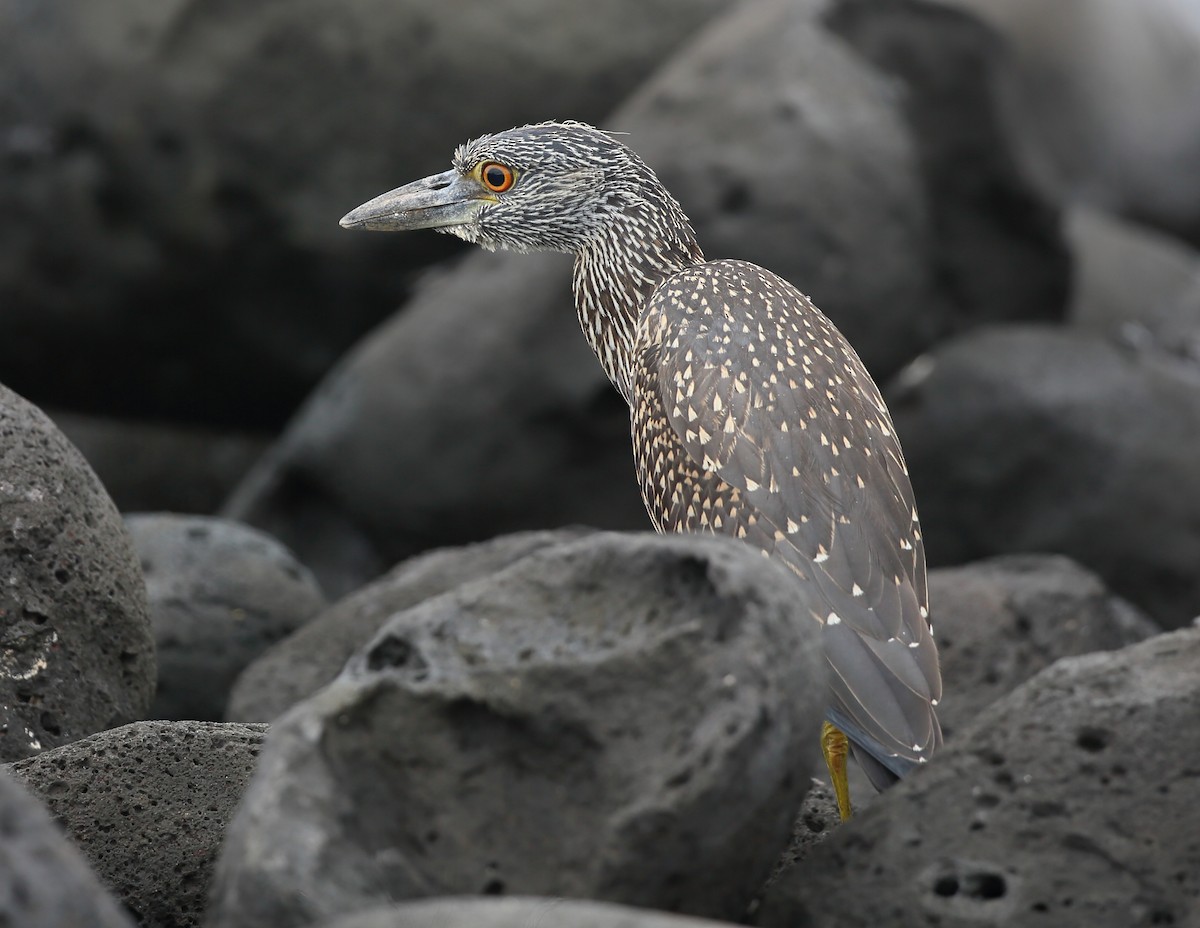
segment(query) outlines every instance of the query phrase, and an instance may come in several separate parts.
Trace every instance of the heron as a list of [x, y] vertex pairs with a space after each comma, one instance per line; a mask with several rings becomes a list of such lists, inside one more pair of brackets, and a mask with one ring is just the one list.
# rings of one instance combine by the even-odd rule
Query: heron
[[828, 672], [828, 699], [820, 738], [842, 820], [852, 815], [846, 757], [852, 754], [873, 786], [880, 791], [927, 761], [942, 743], [937, 711], [942, 683], [929, 615], [924, 547], [915, 502], [900, 442], [881, 393], [852, 346], [811, 300], [785, 279], [746, 260], [705, 260], [689, 218], [648, 165], [614, 134], [575, 120], [532, 124], [483, 136], [456, 148], [450, 169], [381, 194], [345, 215], [342, 227], [383, 231], [435, 229], [492, 250], [565, 252], [574, 256], [572, 287], [577, 314], [586, 341], [629, 408], [636, 477], [651, 521], [659, 532], [713, 533], [738, 538], [788, 567], [809, 590], [802, 618], [819, 623]]

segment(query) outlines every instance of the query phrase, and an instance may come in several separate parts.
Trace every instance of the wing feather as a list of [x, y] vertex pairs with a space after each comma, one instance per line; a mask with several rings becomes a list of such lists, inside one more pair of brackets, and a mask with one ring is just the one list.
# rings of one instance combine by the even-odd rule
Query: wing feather
[[832, 324], [797, 289], [771, 273], [746, 262], [718, 261], [681, 271], [659, 286], [641, 318], [636, 341], [633, 414], [637, 463], [647, 507], [661, 530], [710, 531], [737, 536], [786, 562], [800, 578], [819, 591], [827, 657], [833, 670], [831, 712], [855, 742], [894, 771], [925, 758], [941, 741], [934, 706], [941, 695], [939, 670], [928, 621], [924, 550], [903, 455], [881, 395], [855, 353]]

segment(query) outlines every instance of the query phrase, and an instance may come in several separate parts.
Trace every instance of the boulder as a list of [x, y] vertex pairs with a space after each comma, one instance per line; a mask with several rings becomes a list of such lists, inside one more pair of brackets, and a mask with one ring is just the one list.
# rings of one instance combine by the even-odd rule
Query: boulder
[[133, 924], [90, 871], [82, 855], [63, 836], [39, 802], [0, 769], [0, 924], [30, 928], [78, 928], [85, 925], [97, 928], [132, 928]]
[[516, 531], [583, 523], [609, 528], [642, 528], [648, 524], [633, 470], [628, 410], [589, 352], [570, 304], [570, 261], [564, 255], [478, 255], [463, 264], [480, 272], [439, 275], [405, 310], [353, 350], [305, 404], [274, 447], [245, 478], [221, 512], [227, 517], [255, 525], [283, 541], [315, 572], [323, 588], [335, 597], [355, 590], [397, 562], [431, 548], [479, 540]]
[[1194, 723], [1200, 708], [1200, 628], [1160, 635], [1122, 650], [1062, 659], [986, 710], [936, 758], [837, 831], [769, 890], [757, 923], [765, 928], [854, 928], [885, 925], [995, 926], [1036, 925], [1096, 928], [1195, 924], [1200, 886], [1200, 844], [1194, 814], [1200, 795], [1195, 759], [1200, 753], [1200, 731]]
[[1030, 176], [1063, 201], [1080, 201], [1180, 232], [1200, 244], [1200, 179], [1194, 167], [1200, 158], [1200, 97], [1193, 91], [1200, 83], [1200, 6], [1193, 0], [1055, 0], [941, 0], [974, 12], [1001, 33], [1009, 50], [997, 88], [1007, 135]]
[[215, 512], [238, 482], [271, 443], [263, 433], [236, 432], [179, 424], [165, 424], [76, 414], [52, 409], [47, 413], [89, 463], [122, 513], [161, 511], [208, 514]]
[[267, 648], [294, 632], [325, 606], [325, 599], [310, 572], [276, 541], [262, 532], [234, 522], [208, 517], [145, 512], [126, 516], [126, 523], [140, 557], [146, 584], [158, 655], [158, 687], [151, 715], [160, 719], [220, 720], [224, 715], [230, 689], [241, 670]]
[[1066, 231], [1074, 259], [1073, 291], [1069, 316], [1072, 325], [1103, 335], [1135, 349], [1160, 351], [1193, 365], [1200, 361], [1200, 252], [1162, 233], [1088, 208], [1076, 207], [1067, 212]]
[[0, 761], [25, 757], [146, 715], [155, 687], [155, 656], [144, 583], [133, 547], [115, 506], [82, 456], [39, 409], [0, 385], [0, 579]]
[[253, 769], [266, 726], [158, 721], [133, 723], [9, 765], [8, 772], [43, 801], [103, 881], [143, 925], [188, 928], [201, 925], [214, 863], [225, 830]]
[[[890, 373], [940, 337], [986, 320], [1060, 318], [1067, 293], [1067, 261], [1051, 212], [1024, 187], [999, 139], [985, 89], [992, 44], [986, 32], [966, 16], [915, 2], [865, 4], [841, 0], [825, 4], [778, 2], [738, 5], [687, 46], [601, 125], [622, 131], [690, 214], [707, 255], [752, 259], [795, 282], [840, 325], [879, 378]], [[400, 315], [370, 334], [332, 373], [293, 419], [277, 446], [243, 482], [223, 512], [263, 528], [290, 545], [334, 593], [353, 589], [387, 565], [424, 549], [524, 529], [578, 522], [622, 530], [646, 525], [630, 466], [628, 414], [584, 343], [572, 308], [567, 257], [475, 254], [421, 288]], [[330, 536], [363, 553], [357, 575], [327, 550]], [[374, 193], [418, 176], [397, 168]], [[507, 124], [491, 119], [479, 129], [502, 130]], [[448, 165], [452, 146], [445, 144], [440, 164]]]
[[471, 893], [565, 895], [720, 917], [741, 915], [783, 849], [810, 776], [804, 757], [822, 722], [827, 689], [819, 625], [803, 618], [805, 590], [788, 570], [732, 539], [602, 533], [529, 555], [504, 570], [436, 597], [392, 618], [338, 679], [273, 723], [259, 767], [223, 846], [209, 928], [289, 928], [413, 897]]
[[[782, 874], [800, 864], [814, 848], [827, 838], [842, 823], [833, 788], [824, 780], [814, 778], [794, 823], [791, 841], [777, 863], [774, 871], [764, 886], [764, 891], [780, 878]], [[851, 785], [856, 811], [863, 807], [860, 785], [856, 782]], [[856, 777], [854, 781], [861, 781], [861, 789], [871, 790], [865, 776]], [[755, 912], [761, 903], [761, 898], [755, 898], [748, 911]], [[815, 765], [824, 764], [823, 759]]]
[[598, 120], [723, 4], [717, 0], [614, 0], [599, 19], [593, 8], [542, 0], [500, 0], [469, 12], [437, 0], [297, 0], [284, 4], [196, 4], [183, 0], [116, 0], [106, 4], [0, 4], [0, 214], [0, 296], [8, 336], [0, 344], [0, 368], [13, 386], [45, 403], [77, 410], [261, 427], [276, 425], [355, 338], [391, 311], [407, 289], [412, 269], [449, 253], [450, 241], [437, 237], [355, 243], [336, 226], [345, 211], [400, 177], [425, 173], [444, 161], [453, 145], [492, 126], [534, 121], [559, 113]]
[[720, 928], [724, 923], [604, 903], [556, 898], [521, 897], [500, 899], [458, 897], [401, 904], [372, 910], [321, 924], [319, 928], [464, 928], [583, 928]]
[[929, 572], [931, 614], [941, 662], [944, 693], [938, 712], [946, 739], [952, 738], [992, 703], [1060, 658], [1121, 648], [1157, 634], [1160, 630], [1134, 606], [1112, 595], [1097, 576], [1066, 557], [1055, 555], [1006, 555], [956, 567], [940, 567]]
[[1014, 326], [969, 334], [944, 344], [917, 361], [886, 391], [898, 434], [902, 437], [931, 564], [960, 563], [999, 553], [1048, 550], [1066, 554], [1097, 573], [1112, 590], [1147, 611], [1163, 627], [1178, 627], [1200, 613], [1200, 467], [1200, 375], [1176, 357], [1119, 347], [1102, 338], [1073, 330]]
[[374, 638], [382, 626], [394, 615], [432, 597], [502, 569], [535, 552], [581, 538], [587, 529], [566, 529], [555, 531], [519, 533], [472, 545], [431, 551], [402, 563], [381, 578], [323, 611], [287, 638], [268, 649], [245, 669], [234, 685], [225, 716], [233, 721], [269, 721], [329, 683], [340, 673], [349, 658]]

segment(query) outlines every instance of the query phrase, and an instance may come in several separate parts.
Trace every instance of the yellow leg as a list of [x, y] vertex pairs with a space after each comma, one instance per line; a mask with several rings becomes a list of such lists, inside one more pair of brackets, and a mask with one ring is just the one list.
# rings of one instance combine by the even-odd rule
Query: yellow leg
[[851, 816], [851, 809], [847, 769], [848, 740], [845, 734], [826, 720], [823, 725], [821, 736], [821, 746], [830, 775], [837, 802], [841, 820], [846, 822]]

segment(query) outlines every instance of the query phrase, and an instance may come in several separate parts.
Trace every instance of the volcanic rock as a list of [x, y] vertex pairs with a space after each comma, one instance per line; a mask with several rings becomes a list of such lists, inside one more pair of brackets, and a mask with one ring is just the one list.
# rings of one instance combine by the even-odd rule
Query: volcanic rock
[[64, 838], [40, 803], [0, 769], [0, 924], [30, 928], [78, 928], [85, 925], [97, 928], [131, 928], [132, 923], [101, 885], [79, 852]]
[[266, 726], [158, 721], [133, 723], [8, 765], [9, 772], [43, 801], [104, 882], [143, 925], [188, 928], [201, 924], [216, 855], [226, 826], [252, 772]]
[[717, 0], [613, 0], [598, 11], [553, 0], [498, 0], [470, 10], [438, 0], [293, 0], [287, 3], [193, 3], [186, 0], [111, 0], [103, 5], [0, 3], [0, 214], [0, 306], [4, 307], [6, 336], [0, 343], [0, 368], [11, 385], [46, 404], [93, 412], [260, 427], [279, 423], [352, 341], [395, 308], [415, 267], [450, 252], [448, 240], [431, 235], [402, 242], [355, 242], [336, 226], [345, 210], [402, 178], [430, 172], [468, 135], [559, 114], [597, 121], [724, 4]]
[[1200, 836], [1193, 812], [1200, 800], [1200, 731], [1194, 723], [1200, 710], [1200, 630], [1188, 627], [1120, 650], [1062, 659], [986, 710], [933, 760], [842, 827], [769, 890], [758, 923], [766, 928], [877, 928], [881, 926], [1037, 926], [1112, 928], [1195, 924], [1200, 887]]
[[1112, 590], [1147, 611], [1163, 627], [1178, 627], [1200, 613], [1200, 446], [1200, 370], [1159, 354], [1119, 347], [1102, 338], [1073, 330], [1013, 326], [968, 334], [944, 344], [915, 362], [887, 393], [896, 428], [902, 438], [931, 563], [959, 563], [1006, 552], [1053, 551], [1068, 555], [1098, 574]]
[[156, 638], [159, 683], [152, 714], [159, 719], [221, 720], [234, 681], [245, 666], [264, 650], [296, 630], [325, 606], [325, 599], [311, 574], [281, 544], [258, 530], [219, 518], [158, 513], [127, 515], [126, 522], [141, 560]]
[[155, 686], [155, 657], [144, 584], [135, 552], [116, 508], [83, 457], [39, 409], [0, 385], [0, 579], [0, 761], [24, 757], [145, 715], [150, 705]]
[[[987, 77], [994, 41], [970, 17], [922, 3], [839, 3], [770, 2], [738, 5], [679, 53], [602, 125], [622, 131], [690, 215], [706, 255], [752, 259], [796, 283], [841, 326], [877, 377], [885, 377], [942, 336], [988, 320], [1060, 318], [1065, 308], [1068, 269], [1054, 214], [1025, 188], [1002, 144], [989, 102]], [[628, 413], [585, 346], [571, 304], [568, 259], [563, 256], [473, 255], [419, 291], [401, 314], [362, 341], [295, 416], [275, 450], [243, 481], [224, 514], [262, 527], [289, 545], [333, 593], [348, 592], [389, 564], [425, 549], [523, 529], [578, 523], [625, 530], [646, 525], [630, 468]], [[362, 553], [357, 575], [343, 563], [327, 566], [329, 536]], [[397, 168], [375, 193], [418, 176]]]
[[427, 599], [500, 570], [534, 552], [581, 538], [586, 529], [565, 529], [554, 531], [519, 533], [472, 545], [431, 551], [400, 564], [383, 577], [325, 610], [288, 638], [269, 649], [245, 669], [234, 686], [227, 711], [227, 719], [241, 721], [269, 721], [332, 681], [355, 652], [367, 644], [391, 617]]
[[944, 693], [938, 712], [947, 739], [969, 724], [986, 707], [1060, 658], [1120, 648], [1155, 635], [1161, 630], [1133, 606], [1110, 593], [1098, 577], [1063, 555], [1006, 555], [957, 567], [940, 567], [929, 572], [931, 613], [941, 664]]
[[289, 928], [412, 897], [467, 893], [564, 895], [725, 917], [741, 914], [783, 849], [809, 778], [804, 758], [823, 718], [826, 690], [820, 628], [803, 616], [805, 590], [788, 570], [731, 538], [599, 534], [529, 555], [505, 570], [426, 602], [392, 619], [337, 680], [275, 721], [252, 785], [228, 833], [218, 870], [210, 928]]
[[721, 928], [724, 923], [604, 903], [556, 898], [521, 897], [500, 899], [459, 897], [409, 903], [376, 909], [329, 922], [322, 922], [320, 928], [493, 928], [630, 928]]

